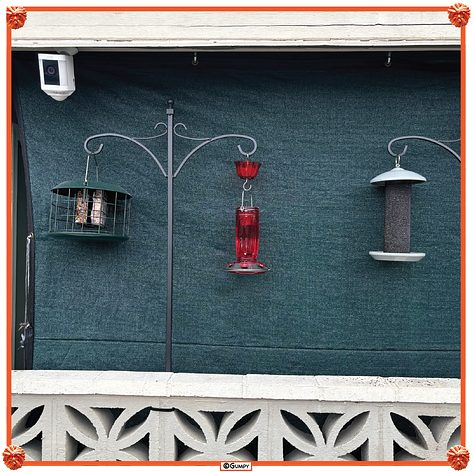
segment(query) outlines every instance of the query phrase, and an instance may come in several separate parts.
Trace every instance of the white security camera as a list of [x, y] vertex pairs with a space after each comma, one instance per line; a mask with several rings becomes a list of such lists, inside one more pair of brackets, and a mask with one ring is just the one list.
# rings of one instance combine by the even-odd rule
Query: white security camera
[[39, 70], [40, 74], [41, 88], [43, 91], [57, 101], [63, 101], [75, 91], [75, 84], [73, 56], [65, 54], [38, 54]]

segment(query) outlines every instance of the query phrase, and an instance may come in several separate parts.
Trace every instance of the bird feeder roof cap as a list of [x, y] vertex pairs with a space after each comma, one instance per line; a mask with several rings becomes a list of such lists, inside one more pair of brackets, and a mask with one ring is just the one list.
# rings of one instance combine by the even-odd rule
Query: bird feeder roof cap
[[119, 186], [112, 184], [104, 182], [96, 181], [89, 181], [86, 183], [82, 180], [77, 180], [73, 181], [66, 181], [59, 184], [51, 189], [52, 193], [64, 193], [60, 190], [69, 189], [82, 189], [101, 190], [115, 192], [122, 194], [127, 195], [131, 197], [131, 194]]
[[383, 173], [373, 178], [369, 183], [376, 185], [385, 185], [386, 182], [403, 181], [407, 181], [413, 184], [419, 183], [426, 182], [426, 178], [414, 172], [406, 170], [400, 167], [396, 167], [391, 170]]

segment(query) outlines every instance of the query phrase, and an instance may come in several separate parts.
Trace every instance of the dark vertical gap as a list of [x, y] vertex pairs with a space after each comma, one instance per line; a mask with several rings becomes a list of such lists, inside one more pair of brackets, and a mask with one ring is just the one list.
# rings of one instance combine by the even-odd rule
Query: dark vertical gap
[[[17, 82], [13, 66], [12, 81], [12, 118], [18, 125], [19, 134], [18, 177], [18, 201], [20, 205], [18, 209], [18, 215], [19, 221], [22, 221], [26, 228], [26, 233], [22, 230], [18, 240], [17, 253], [13, 262], [17, 264], [18, 282], [20, 287], [23, 287], [23, 293], [26, 298], [26, 311], [25, 308], [25, 299], [19, 301], [17, 308], [18, 317], [23, 323], [25, 320], [25, 310], [29, 327], [24, 331], [25, 337], [23, 348], [23, 369], [32, 369], [33, 365], [34, 299], [35, 251], [35, 241], [33, 236], [30, 245], [30, 258], [29, 262], [30, 270], [30, 281], [28, 293], [25, 293], [25, 275], [27, 234], [34, 233], [33, 213], [29, 171], [22, 112]], [[13, 315], [13, 323], [17, 317]], [[14, 296], [21, 295], [19, 293]]]
[[[14, 343], [15, 355], [14, 363], [11, 368], [20, 370], [25, 368], [24, 363], [24, 353], [20, 343], [23, 330], [19, 330], [20, 324], [24, 322], [25, 314], [25, 279], [26, 257], [26, 244], [28, 232], [28, 225], [26, 213], [26, 193], [24, 177], [24, 166], [20, 157], [17, 166], [17, 183], [15, 204], [17, 205], [16, 234], [16, 249], [15, 260], [13, 262], [16, 266], [16, 288], [15, 293], [11, 295], [15, 298], [15, 311], [12, 315], [12, 321], [14, 329], [14, 339], [11, 341]], [[21, 144], [17, 142], [11, 144], [18, 147], [18, 156], [21, 156]]]

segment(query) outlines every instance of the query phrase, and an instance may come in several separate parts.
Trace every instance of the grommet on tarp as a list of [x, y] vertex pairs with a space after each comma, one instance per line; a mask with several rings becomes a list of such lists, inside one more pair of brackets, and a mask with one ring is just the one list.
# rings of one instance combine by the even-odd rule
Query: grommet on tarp
[[51, 190], [51, 200], [49, 230], [49, 236], [64, 237], [84, 240], [107, 241], [117, 241], [129, 239], [131, 195], [122, 188], [116, 185], [99, 181], [97, 163], [96, 164], [96, 181], [88, 182], [88, 173], [90, 156], [88, 156], [84, 181], [79, 180], [62, 182]]
[[414, 262], [418, 261], [424, 257], [426, 253], [410, 252], [411, 224], [411, 195], [412, 185], [419, 183], [426, 182], [426, 178], [412, 171], [408, 171], [400, 167], [400, 156], [397, 155], [394, 168], [373, 178], [370, 183], [374, 185], [385, 186], [385, 214], [384, 237], [384, 251], [370, 251], [369, 253], [375, 260], [384, 261], [399, 261]]

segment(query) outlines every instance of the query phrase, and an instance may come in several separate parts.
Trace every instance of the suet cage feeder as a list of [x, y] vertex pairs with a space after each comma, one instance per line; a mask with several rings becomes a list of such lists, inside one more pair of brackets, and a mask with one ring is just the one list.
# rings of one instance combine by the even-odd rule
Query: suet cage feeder
[[77, 180], [64, 182], [54, 187], [51, 191], [51, 202], [49, 232], [50, 236], [62, 237], [85, 240], [106, 241], [119, 241], [129, 239], [131, 195], [121, 187], [113, 184], [98, 181], [90, 182]]

